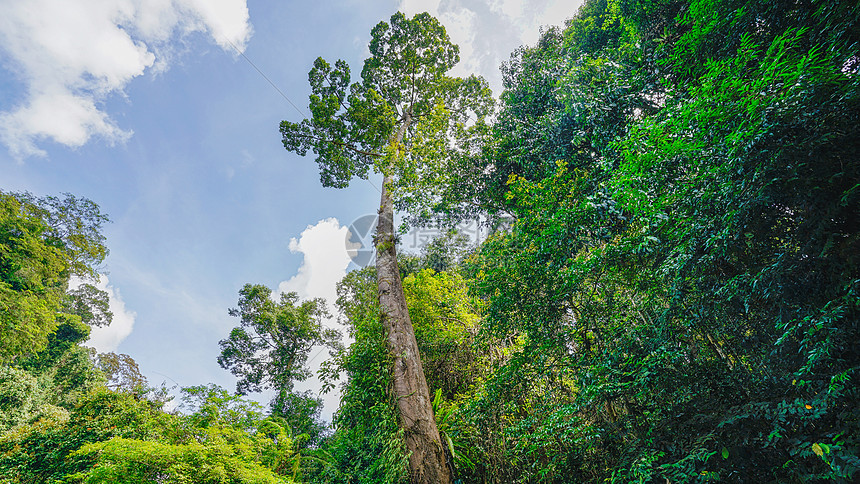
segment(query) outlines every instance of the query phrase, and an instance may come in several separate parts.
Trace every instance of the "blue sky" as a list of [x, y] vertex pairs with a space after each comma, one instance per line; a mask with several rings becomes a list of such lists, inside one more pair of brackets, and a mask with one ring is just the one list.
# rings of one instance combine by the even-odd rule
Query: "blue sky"
[[[235, 379], [217, 365], [218, 343], [238, 323], [226, 310], [236, 305], [239, 288], [249, 282], [297, 292], [304, 297], [333, 297], [335, 282], [350, 268], [345, 246], [346, 226], [378, 205], [378, 192], [371, 182], [357, 180], [344, 191], [321, 187], [315, 162], [284, 151], [277, 128], [281, 120], [299, 121], [300, 115], [269, 81], [304, 111], [307, 104], [307, 72], [316, 56], [345, 59], [359, 74], [372, 27], [399, 9], [411, 14], [426, 10], [440, 18], [461, 50], [463, 60], [454, 73], [485, 75], [497, 95], [501, 82], [498, 66], [517, 46], [535, 42], [541, 25], [560, 24], [574, 13], [579, 2], [549, 0], [331, 1], [157, 0], [0, 0], [0, 190], [52, 195], [68, 192], [94, 200], [113, 221], [105, 229], [109, 249], [102, 286], [111, 294], [116, 323], [92, 338], [97, 348], [131, 354], [152, 383], [187, 386], [213, 382], [233, 390]], [[336, 396], [329, 395], [324, 415], [328, 420], [336, 405]], [[326, 356], [316, 356], [314, 367]]]

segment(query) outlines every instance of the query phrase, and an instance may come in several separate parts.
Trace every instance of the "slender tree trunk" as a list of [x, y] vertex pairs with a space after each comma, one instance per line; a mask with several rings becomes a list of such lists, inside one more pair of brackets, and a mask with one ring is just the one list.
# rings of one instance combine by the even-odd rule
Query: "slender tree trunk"
[[[410, 452], [409, 459], [410, 482], [414, 484], [447, 484], [453, 482], [432, 410], [432, 404], [403, 290], [397, 261], [394, 232], [394, 218], [393, 203], [389, 187], [391, 179], [385, 174], [383, 182], [376, 237], [378, 294], [383, 325], [386, 329], [388, 349], [393, 358], [392, 379], [390, 390], [395, 403], [400, 425], [404, 432], [406, 448]], [[406, 113], [393, 141], [400, 144], [411, 121], [410, 113]]]

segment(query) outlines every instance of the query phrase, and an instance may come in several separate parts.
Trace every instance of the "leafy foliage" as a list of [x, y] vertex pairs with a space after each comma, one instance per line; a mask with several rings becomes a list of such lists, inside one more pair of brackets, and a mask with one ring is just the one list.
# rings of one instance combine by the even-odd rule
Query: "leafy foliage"
[[310, 350], [315, 344], [333, 341], [337, 335], [323, 330], [321, 320], [325, 314], [324, 303], [320, 300], [312, 300], [297, 304], [299, 296], [295, 293], [283, 293], [278, 301], [272, 300], [272, 291], [266, 286], [246, 284], [240, 292], [239, 308], [230, 309], [230, 315], [241, 318], [241, 326], [234, 328], [228, 338], [219, 342], [222, 351], [218, 359], [219, 364], [240, 378], [237, 384], [237, 393], [258, 392], [268, 388], [290, 391], [295, 380], [302, 381], [310, 375], [304, 366]]
[[137, 363], [129, 355], [110, 352], [97, 355], [96, 365], [104, 374], [107, 379], [107, 387], [117, 391], [123, 391], [131, 393], [145, 393], [148, 388], [148, 381], [141, 373]]
[[[494, 103], [485, 80], [474, 75], [465, 79], [447, 76], [447, 72], [459, 61], [459, 48], [451, 43], [444, 28], [437, 20], [425, 12], [409, 19], [398, 11], [388, 22], [380, 22], [371, 33], [370, 54], [361, 71], [361, 82], [351, 83], [350, 67], [341, 59], [332, 65], [321, 58], [316, 60], [308, 76], [312, 92], [309, 107], [313, 117], [297, 123], [282, 121], [280, 128], [285, 148], [304, 156], [310, 149], [316, 154], [323, 186], [346, 187], [353, 177], [366, 178], [371, 169], [389, 176], [398, 208], [407, 210], [412, 219], [425, 222], [433, 216], [447, 216], [469, 210], [459, 194], [478, 167], [474, 161], [489, 132], [487, 121], [492, 112]], [[389, 146], [402, 126], [399, 143], [403, 142], [399, 147]]]
[[278, 483], [293, 482], [290, 477], [278, 476], [277, 472], [291, 473], [296, 453], [291, 439], [277, 422], [264, 417], [258, 404], [241, 400], [216, 387], [186, 388], [187, 402], [195, 402], [189, 415], [167, 414], [161, 410], [162, 402], [142, 399], [130, 393], [118, 393], [103, 389], [88, 394], [69, 412], [57, 410], [45, 414], [33, 423], [5, 433], [0, 441], [0, 473], [14, 482], [181, 482]]
[[318, 420], [322, 402], [308, 393], [296, 393], [293, 389], [294, 381], [304, 381], [311, 373], [305, 366], [310, 350], [317, 345], [324, 345], [334, 350], [340, 347], [338, 331], [324, 327], [322, 321], [327, 315], [324, 300], [316, 299], [298, 303], [297, 293], [281, 294], [279, 302], [274, 301], [272, 291], [265, 286], [247, 284], [240, 292], [239, 308], [229, 310], [231, 315], [241, 318], [241, 326], [233, 329], [229, 337], [219, 342], [222, 351], [218, 359], [219, 364], [240, 378], [237, 384], [237, 393], [241, 395], [273, 388], [277, 393], [271, 404], [272, 411], [286, 420], [287, 425], [299, 434], [307, 435], [311, 442], [316, 442], [325, 430]]
[[208, 483], [220, 483], [275, 484], [289, 482], [276, 476], [267, 469], [250, 464], [244, 457], [231, 455], [235, 450], [223, 443], [207, 441], [206, 445], [195, 442], [173, 445], [157, 442], [133, 440], [117, 437], [107, 441], [85, 445], [77, 452], [82, 455], [98, 454], [97, 465], [90, 471], [69, 476], [69, 481], [87, 484], [122, 482]]
[[95, 278], [97, 266], [107, 254], [100, 228], [107, 219], [93, 202], [68, 195], [62, 200], [55, 197], [38, 199], [28, 194], [10, 194], [0, 191], [0, 344], [0, 361], [10, 361], [19, 355], [26, 355], [45, 348], [49, 337], [63, 320], [72, 315], [89, 324], [102, 325], [110, 322], [110, 316], [104, 305], [105, 295], [91, 286], [83, 286], [78, 291], [67, 292], [70, 276]]
[[[553, 67], [559, 74], [543, 74], [543, 66], [517, 72], [512, 62], [497, 133], [512, 140], [498, 145], [501, 172], [496, 185], [515, 221], [512, 231], [490, 238], [467, 268], [473, 289], [487, 301], [482, 335], [502, 341], [501, 356], [486, 383], [456, 415], [478, 432], [462, 434], [481, 452], [473, 479], [481, 481], [554, 481], [561, 478], [589, 481], [781, 480], [849, 480], [857, 473], [856, 419], [849, 416], [858, 399], [851, 382], [857, 379], [856, 234], [858, 166], [856, 155], [857, 74], [848, 40], [858, 12], [833, 5], [811, 8], [760, 3], [701, 2], [637, 3], [643, 10], [626, 17], [633, 4], [589, 1], [563, 32], [549, 31], [535, 48], [525, 49], [513, 61]], [[518, 122], [531, 112], [543, 121], [524, 123], [522, 133], [546, 125], [521, 143]]]

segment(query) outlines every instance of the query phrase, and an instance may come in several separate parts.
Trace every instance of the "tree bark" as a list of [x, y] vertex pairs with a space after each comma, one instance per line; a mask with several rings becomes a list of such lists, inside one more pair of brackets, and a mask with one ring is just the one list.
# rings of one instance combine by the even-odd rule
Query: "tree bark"
[[[405, 444], [409, 453], [409, 481], [414, 484], [447, 484], [453, 482], [433, 413], [432, 404], [402, 286], [397, 260], [395, 239], [393, 202], [390, 191], [390, 176], [385, 174], [383, 181], [375, 245], [377, 254], [376, 262], [378, 291], [382, 323], [386, 330], [388, 349], [392, 357], [391, 382], [389, 390], [394, 400], [400, 426], [404, 431]], [[411, 113], [406, 112], [393, 141], [399, 146], [411, 121]]]

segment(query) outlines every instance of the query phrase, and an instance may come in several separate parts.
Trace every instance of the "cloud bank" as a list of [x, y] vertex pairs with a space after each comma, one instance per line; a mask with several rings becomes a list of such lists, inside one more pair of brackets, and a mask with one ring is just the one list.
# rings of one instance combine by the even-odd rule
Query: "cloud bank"
[[202, 32], [224, 50], [244, 49], [251, 34], [248, 9], [244, 0], [0, 0], [0, 43], [5, 67], [24, 85], [26, 92], [23, 102], [0, 114], [0, 140], [17, 159], [45, 153], [36, 142], [51, 141], [74, 148], [81, 146], [95, 136], [109, 143], [124, 142], [133, 132], [119, 127], [100, 105], [110, 95], [121, 94], [130, 81], [148, 70], [157, 72], [167, 68], [171, 57], [171, 45], [189, 33]]
[[563, 25], [564, 21], [575, 14], [582, 1], [558, 0], [400, 0], [397, 8], [409, 16], [425, 11], [436, 17], [442, 22], [453, 42], [460, 46], [461, 61], [452, 72], [456, 76], [464, 76], [476, 73], [485, 77], [496, 95], [500, 94], [502, 79], [499, 67], [517, 47], [537, 43], [542, 25]]
[[111, 285], [106, 276], [101, 275], [96, 287], [101, 290], [106, 291], [109, 297], [109, 308], [113, 315], [111, 325], [102, 327], [95, 327], [91, 329], [90, 337], [85, 344], [96, 349], [99, 353], [112, 352], [116, 351], [120, 343], [130, 335], [135, 324], [136, 313], [127, 309], [118, 289]]

